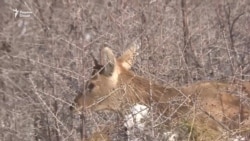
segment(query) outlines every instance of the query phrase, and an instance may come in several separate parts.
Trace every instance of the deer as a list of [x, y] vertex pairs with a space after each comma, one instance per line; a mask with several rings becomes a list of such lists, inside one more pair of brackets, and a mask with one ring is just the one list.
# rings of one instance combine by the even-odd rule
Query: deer
[[110, 139], [108, 132], [107, 134], [107, 131], [103, 130], [102, 131], [96, 132], [93, 133], [90, 137], [85, 140], [84, 139], [81, 141], [111, 141], [111, 137]]
[[[215, 81], [208, 81], [198, 82], [179, 87], [175, 87], [167, 85], [160, 85], [134, 73], [131, 69], [135, 62], [137, 47], [134, 45], [127, 49], [122, 55], [117, 57], [109, 47], [102, 48], [100, 52], [100, 60], [94, 59], [94, 65], [92, 74], [86, 85], [86, 90], [82, 93], [76, 96], [70, 109], [75, 112], [90, 111], [96, 112], [103, 110], [110, 110], [119, 112], [122, 114], [126, 114], [122, 111], [129, 106], [137, 104], [141, 104], [149, 107], [153, 107], [156, 112], [161, 116], [171, 117], [171, 119], [181, 119], [183, 115], [189, 114], [195, 116], [195, 120], [191, 115], [187, 120], [199, 129], [199, 127], [205, 128], [203, 136], [208, 140], [220, 138], [223, 131], [236, 131], [240, 133], [250, 133], [250, 124], [249, 120], [250, 114], [250, 109], [246, 102], [244, 97], [249, 98], [250, 92], [250, 82], [245, 81], [238, 83], [234, 83]], [[213, 135], [214, 136], [206, 135], [207, 131], [212, 131]]]

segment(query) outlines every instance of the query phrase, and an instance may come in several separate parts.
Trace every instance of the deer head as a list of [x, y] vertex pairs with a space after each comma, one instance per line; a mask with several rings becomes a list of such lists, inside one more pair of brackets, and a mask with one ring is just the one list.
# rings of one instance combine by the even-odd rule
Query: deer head
[[132, 47], [125, 51], [121, 56], [116, 58], [113, 52], [110, 48], [106, 47], [101, 50], [99, 63], [95, 58], [94, 61], [94, 65], [92, 75], [90, 79], [87, 83], [85, 92], [78, 95], [75, 99], [71, 110], [78, 111], [85, 109], [91, 109], [92, 111], [96, 111], [105, 109], [114, 110], [118, 110], [123, 102], [125, 102], [124, 93], [125, 90], [122, 87], [128, 83], [130, 79], [134, 76], [130, 70], [133, 63], [136, 51], [136, 47], [132, 45]]

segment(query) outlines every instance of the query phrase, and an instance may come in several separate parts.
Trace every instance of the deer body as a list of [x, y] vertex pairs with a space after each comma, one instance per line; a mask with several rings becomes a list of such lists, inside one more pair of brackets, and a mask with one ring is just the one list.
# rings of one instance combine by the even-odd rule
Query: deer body
[[162, 86], [154, 83], [142, 77], [135, 75], [130, 69], [133, 63], [136, 49], [135, 48], [131, 48], [124, 52], [124, 54], [117, 59], [110, 48], [104, 48], [101, 53], [101, 57], [100, 64], [95, 60], [94, 72], [92, 73], [92, 77], [87, 85], [87, 89], [85, 93], [77, 96], [75, 99], [75, 110], [84, 110], [88, 109], [95, 111], [107, 109], [122, 112], [123, 107], [139, 104], [145, 105], [149, 107], [154, 106], [160, 115], [161, 114], [168, 116], [179, 117], [188, 112], [195, 113], [199, 122], [211, 129], [217, 131], [224, 129], [228, 130], [231, 129], [239, 128], [241, 122], [250, 117], [250, 109], [241, 103], [240, 96], [235, 93], [238, 90], [242, 90], [250, 96], [250, 86], [249, 82], [239, 85], [212, 81], [214, 82], [207, 82], [197, 83], [179, 88]]

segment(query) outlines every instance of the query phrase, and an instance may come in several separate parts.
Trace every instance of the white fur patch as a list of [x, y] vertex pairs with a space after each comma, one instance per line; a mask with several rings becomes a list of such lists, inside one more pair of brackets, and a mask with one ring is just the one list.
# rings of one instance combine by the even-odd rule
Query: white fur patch
[[177, 141], [178, 139], [178, 134], [174, 132], [168, 132], [164, 133], [164, 136], [167, 141]]
[[114, 70], [114, 72], [113, 72], [111, 77], [109, 78], [110, 80], [110, 84], [114, 87], [117, 85], [118, 81], [118, 77], [120, 72], [119, 68], [115, 65]]
[[145, 125], [144, 121], [143, 123], [142, 120], [142, 119], [146, 117], [147, 115], [148, 117], [149, 110], [146, 106], [138, 104], [137, 104], [130, 108], [130, 110], [131, 114], [125, 115], [125, 117], [126, 121], [124, 125], [128, 128], [128, 135], [130, 134], [129, 129], [134, 128], [132, 127], [136, 127], [140, 129], [140, 130], [144, 130], [143, 129]]
[[246, 141], [246, 138], [241, 136], [235, 136], [237, 137], [233, 138], [233, 141]]

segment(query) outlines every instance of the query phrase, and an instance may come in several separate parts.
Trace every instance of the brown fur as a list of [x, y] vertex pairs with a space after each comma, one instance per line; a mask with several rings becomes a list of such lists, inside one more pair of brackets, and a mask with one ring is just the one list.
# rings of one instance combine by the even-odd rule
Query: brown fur
[[93, 133], [88, 139], [84, 140], [86, 141], [111, 141], [111, 140], [106, 132], [102, 131], [98, 132]]
[[[236, 129], [241, 127], [240, 123], [249, 117], [250, 113], [249, 107], [247, 107], [241, 103], [239, 91], [242, 94], [250, 95], [250, 82], [245, 82], [234, 84], [220, 82], [214, 81], [197, 83], [179, 88], [167, 87], [156, 84], [146, 79], [136, 75], [130, 70], [133, 62], [135, 50], [134, 48], [130, 49], [118, 58], [112, 58], [114, 55], [111, 49], [105, 47], [102, 52], [101, 64], [95, 64], [95, 72], [87, 85], [90, 89], [83, 94], [76, 97], [74, 105], [76, 111], [89, 109], [95, 111], [107, 109], [122, 112], [122, 109], [128, 105], [132, 105], [138, 103], [143, 104], [148, 106], [155, 105], [159, 113], [163, 113], [167, 116], [171, 116], [180, 117], [189, 111], [197, 116], [197, 123], [201, 123], [202, 126], [206, 125], [210, 129], [217, 131], [228, 131], [231, 129]], [[177, 100], [177, 104], [171, 103], [173, 100]], [[244, 126], [248, 129], [249, 124]]]

